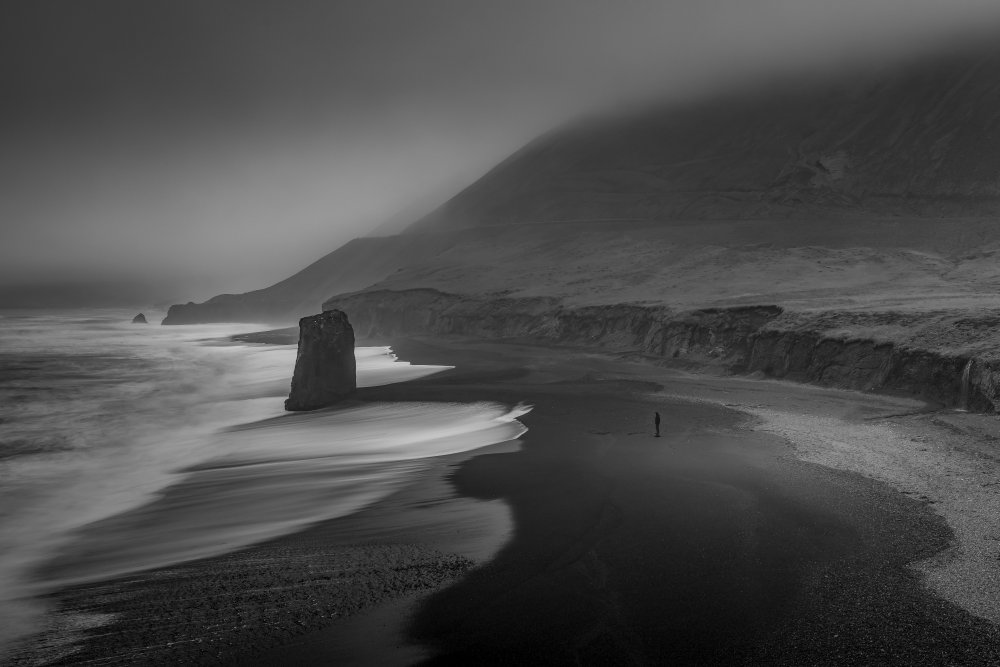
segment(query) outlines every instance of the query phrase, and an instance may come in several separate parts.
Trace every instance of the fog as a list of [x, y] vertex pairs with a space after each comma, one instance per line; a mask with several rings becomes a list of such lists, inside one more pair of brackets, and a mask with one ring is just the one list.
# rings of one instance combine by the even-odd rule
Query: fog
[[653, 97], [689, 97], [791, 72], [819, 73], [849, 67], [866, 68], [983, 37], [1000, 26], [1000, 4], [993, 0], [642, 0], [627, 2], [568, 0], [278, 1], [126, 0], [81, 2], [37, 0], [0, 7], [0, 52], [5, 103], [0, 108], [0, 285], [91, 283], [148, 288], [148, 300], [205, 298], [221, 291], [247, 291], [278, 281], [348, 240], [390, 221], [395, 229], [441, 202], [530, 138], [572, 117]]

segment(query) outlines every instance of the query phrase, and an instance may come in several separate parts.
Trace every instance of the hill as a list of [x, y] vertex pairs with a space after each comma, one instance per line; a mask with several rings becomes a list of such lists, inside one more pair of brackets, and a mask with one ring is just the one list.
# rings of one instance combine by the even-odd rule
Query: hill
[[453, 229], [487, 225], [602, 220], [768, 219], [810, 216], [831, 217], [941, 217], [994, 215], [1000, 212], [1000, 54], [996, 52], [923, 61], [876, 75], [829, 81], [788, 81], [761, 89], [650, 110], [562, 129], [533, 141], [410, 229], [416, 231]]
[[1000, 51], [926, 61], [860, 80], [794, 83], [575, 125], [538, 138], [398, 236], [355, 240], [281, 283], [264, 290], [171, 308], [165, 323], [232, 320], [284, 323], [324, 307], [345, 309], [361, 339], [387, 340], [399, 335], [438, 334], [527, 338], [586, 345], [855, 388], [906, 391], [948, 404], [992, 410], [1000, 405], [1000, 275], [996, 260], [1000, 244]]
[[[587, 226], [562, 231], [565, 238], [598, 228], [624, 239], [632, 227], [682, 228], [681, 237], [697, 221], [765, 220], [784, 223], [753, 227], [751, 234], [738, 234], [744, 243], [783, 243], [783, 237], [816, 237], [818, 246], [870, 244], [871, 232], [859, 238], [857, 221], [968, 219], [989, 220], [1000, 213], [1000, 55], [999, 51], [922, 61], [858, 80], [800, 81], [588, 122], [552, 132], [524, 147], [431, 214], [414, 223], [401, 237], [355, 240], [276, 286], [241, 295], [220, 295], [203, 304], [173, 307], [165, 323], [231, 319], [282, 321], [313, 312], [325, 298], [370, 286], [406, 266], [425, 265], [445, 248], [487, 243], [477, 254], [521, 249], [529, 259], [533, 225], [560, 222]], [[695, 243], [733, 246], [731, 226], [705, 226]], [[952, 224], [944, 233], [965, 238], [967, 248], [995, 241], [992, 229], [976, 226], [974, 239]], [[907, 247], [908, 235], [889, 223], [880, 226], [886, 235], [873, 245], [880, 247]], [[557, 275], [564, 261], [548, 256]], [[468, 276], [456, 276], [456, 286], [468, 285]]]

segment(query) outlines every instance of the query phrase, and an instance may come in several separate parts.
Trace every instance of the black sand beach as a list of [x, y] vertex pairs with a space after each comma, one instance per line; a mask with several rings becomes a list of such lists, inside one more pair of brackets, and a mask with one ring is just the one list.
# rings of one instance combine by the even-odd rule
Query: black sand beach
[[[118, 615], [111, 624], [89, 631], [81, 650], [59, 663], [406, 664], [994, 664], [1000, 661], [1000, 634], [993, 625], [932, 594], [909, 565], [947, 548], [953, 535], [926, 504], [864, 477], [800, 461], [784, 439], [750, 429], [745, 413], [666, 396], [707, 391], [676, 374], [661, 388], [657, 370], [592, 353], [510, 345], [391, 341], [400, 357], [418, 363], [454, 363], [456, 370], [419, 381], [361, 391], [361, 400], [497, 401], [534, 404], [520, 447], [504, 445], [444, 459], [408, 488], [360, 513], [230, 555], [64, 592], [53, 597], [64, 610]], [[795, 386], [760, 382], [760, 389], [795, 397]], [[653, 410], [663, 414], [662, 438], [653, 438]]]

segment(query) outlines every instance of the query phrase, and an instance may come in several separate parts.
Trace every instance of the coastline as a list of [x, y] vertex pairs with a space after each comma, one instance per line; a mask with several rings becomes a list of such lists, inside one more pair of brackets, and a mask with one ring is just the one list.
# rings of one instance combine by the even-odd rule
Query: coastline
[[[102, 664], [256, 663], [256, 654], [384, 603], [425, 592], [455, 578], [492, 554], [510, 528], [508, 515], [501, 503], [483, 503], [447, 496], [445, 474], [448, 468], [470, 455], [471, 451], [438, 458], [402, 489], [354, 514], [314, 524], [308, 528], [229, 553], [57, 591], [44, 600], [56, 607], [56, 631], [40, 638], [51, 650], [53, 661], [21, 662], [15, 652], [13, 664], [73, 664], [96, 661]], [[59, 649], [72, 643], [80, 650], [70, 653]], [[482, 449], [502, 449], [511, 445], [503, 443]], [[38, 637], [30, 654], [38, 654]]]
[[[937, 514], [933, 497], [901, 494], [873, 467], [854, 466], [835, 449], [823, 460], [811, 458], [822, 443], [807, 453], [793, 431], [764, 428], [759, 418], [747, 419], [746, 414], [769, 407], [783, 414], [797, 415], [799, 427], [823, 421], [830, 432], [859, 423], [940, 419], [924, 403], [910, 399], [820, 388], [782, 382], [694, 374], [589, 351], [466, 342], [466, 351], [505, 353], [530, 369], [520, 384], [556, 382], [578, 400], [590, 391], [627, 399], [623, 413], [645, 404], [648, 411], [633, 424], [619, 423], [607, 407], [582, 400], [582, 411], [569, 406], [547, 411], [540, 402], [527, 418], [526, 450], [536, 441], [567, 438], [566, 415], [585, 421], [603, 416], [604, 424], [589, 430], [605, 441], [595, 471], [616, 489], [630, 489], [651, 455], [629, 439], [652, 428], [645, 422], [654, 408], [673, 398], [686, 409], [701, 405], [719, 408], [705, 423], [684, 419], [684, 432], [670, 434], [672, 405], [664, 414], [665, 433], [677, 441], [665, 462], [653, 455], [645, 467], [681, 465], [681, 477], [738, 491], [758, 515], [779, 523], [777, 549], [810, 554], [801, 571], [778, 565], [799, 589], [780, 604], [786, 610], [762, 624], [771, 628], [748, 642], [723, 640], [716, 625], [734, 603], [729, 590], [716, 596], [726, 602], [706, 615], [706, 644], [679, 649], [698, 629], [672, 635], [671, 627], [656, 627], [638, 641], [640, 656], [694, 662], [764, 662], [786, 664], [864, 661], [877, 657], [891, 664], [911, 664], [929, 659], [960, 664], [984, 664], [999, 659], [997, 626], [962, 593], [978, 589], [989, 599], [991, 583], [980, 581], [975, 570], [952, 569], [945, 579], [951, 586], [941, 587], [925, 572], [941, 559], [953, 564], [968, 531], [956, 530], [948, 513]], [[606, 582], [611, 572], [629, 569], [608, 565], [630, 561], [645, 577], [652, 573], [649, 552], [658, 550], [644, 535], [627, 550], [620, 543], [621, 531], [612, 530], [589, 554]], [[673, 620], [690, 616], [707, 580], [719, 575], [716, 571], [691, 576], [701, 590], [667, 614], [656, 614], [656, 592], [639, 590], [632, 606], [645, 610], [625, 623], [633, 637], [641, 619], [665, 617]], [[723, 457], [693, 458], [694, 473], [676, 453], [708, 442], [699, 432], [729, 437], [738, 445], [722, 448]], [[957, 469], [954, 438], [920, 463], [931, 468], [944, 462]], [[415, 636], [434, 637], [432, 617], [446, 613], [448, 604], [417, 617]], [[881, 432], [856, 431], [855, 451], [880, 450]], [[655, 507], [658, 492], [637, 493], [631, 520]], [[719, 546], [712, 543], [673, 563], [682, 569]], [[400, 352], [426, 364], [435, 357], [416, 346]], [[989, 444], [984, 438], [973, 458], [981, 470], [986, 467]], [[654, 524], [649, 531], [670, 529], [680, 518], [672, 516]], [[671, 595], [689, 579], [675, 579], [658, 592]], [[791, 539], [810, 529], [819, 531], [795, 549]], [[559, 366], [573, 368], [570, 382], [555, 380]], [[989, 424], [993, 419], [979, 415], [959, 415], [972, 423]], [[481, 649], [492, 641], [484, 631], [475, 659], [489, 658]], [[628, 607], [618, 583], [613, 608]], [[734, 529], [753, 535], [762, 528], [743, 524]], [[923, 439], [932, 440], [942, 429], [932, 424]], [[717, 471], [733, 464], [735, 480]], [[760, 578], [731, 587], [761, 587]], [[620, 479], [610, 474], [609, 467], [625, 467]], [[759, 617], [761, 606], [750, 603], [750, 617]], [[958, 496], [972, 486], [958, 484], [951, 489]], [[756, 534], [756, 559], [766, 542]], [[477, 457], [463, 467], [470, 470], [487, 457]], [[549, 429], [538, 422], [555, 411]], [[613, 655], [627, 655], [620, 638]], [[700, 538], [701, 526], [689, 526], [687, 532]], [[841, 554], [841, 539], [851, 544]], [[661, 383], [667, 386], [651, 390], [650, 383]], [[738, 481], [747, 469], [751, 480]], [[828, 530], [841, 533], [831, 542]], [[586, 653], [571, 654], [587, 662]], [[496, 615], [489, 626], [504, 619]]]
[[[803, 437], [765, 410], [843, 421], [887, 418], [922, 406], [913, 401], [776, 382], [692, 375], [594, 352], [479, 342], [390, 341], [400, 357], [413, 363], [455, 363], [457, 370], [414, 382], [362, 390], [361, 400], [424, 400], [534, 402], [521, 448], [499, 445], [443, 459], [407, 489], [364, 511], [232, 554], [56, 594], [66, 608], [118, 614], [113, 636], [93, 629], [82, 653], [65, 656], [64, 662], [119, 656], [122, 627], [134, 643], [158, 647], [144, 660], [274, 664], [289, 656], [335, 657], [344, 665], [366, 661], [358, 647], [343, 646], [345, 636], [359, 632], [376, 644], [392, 637], [387, 663], [426, 659], [435, 664], [520, 660], [640, 662], [644, 659], [795, 662], [857, 659], [882, 652], [898, 665], [933, 651], [944, 661], [972, 663], [999, 657], [997, 627], [930, 593], [911, 564], [942, 558], [961, 531], [949, 526], [925, 503], [858, 474], [832, 458], [819, 461], [822, 441], [807, 450]], [[183, 638], [185, 627], [168, 627], [168, 619], [190, 618], [193, 609], [223, 620], [229, 634]], [[663, 439], [652, 439], [649, 415], [666, 404]], [[163, 610], [161, 617], [137, 624], [154, 600]], [[440, 529], [413, 521], [415, 511]], [[503, 523], [507, 506], [514, 525]], [[182, 593], [199, 590], [199, 601]]]
[[690, 391], [684, 398], [729, 407], [753, 418], [748, 428], [782, 437], [791, 443], [799, 460], [862, 475], [919, 501], [944, 520], [953, 534], [949, 547], [912, 565], [934, 592], [971, 613], [1000, 625], [1000, 447], [1000, 420], [995, 416], [931, 407], [919, 401], [883, 395], [860, 395], [855, 392], [795, 385], [797, 395], [789, 401], [790, 388], [781, 382], [728, 378], [725, 398], [712, 395], [712, 384], [723, 384], [703, 377], [701, 390]]

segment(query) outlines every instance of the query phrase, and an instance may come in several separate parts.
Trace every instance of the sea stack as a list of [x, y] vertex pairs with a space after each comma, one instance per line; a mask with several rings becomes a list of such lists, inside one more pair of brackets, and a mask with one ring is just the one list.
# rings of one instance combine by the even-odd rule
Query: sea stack
[[300, 319], [298, 350], [289, 398], [285, 402], [285, 409], [291, 411], [311, 410], [335, 404], [352, 394], [356, 388], [356, 365], [354, 353], [354, 334], [353, 329], [345, 313], [339, 310], [328, 310], [318, 314]]
[[143, 313], [139, 313], [132, 319], [132, 323], [137, 323], [146, 324], [148, 323]]

